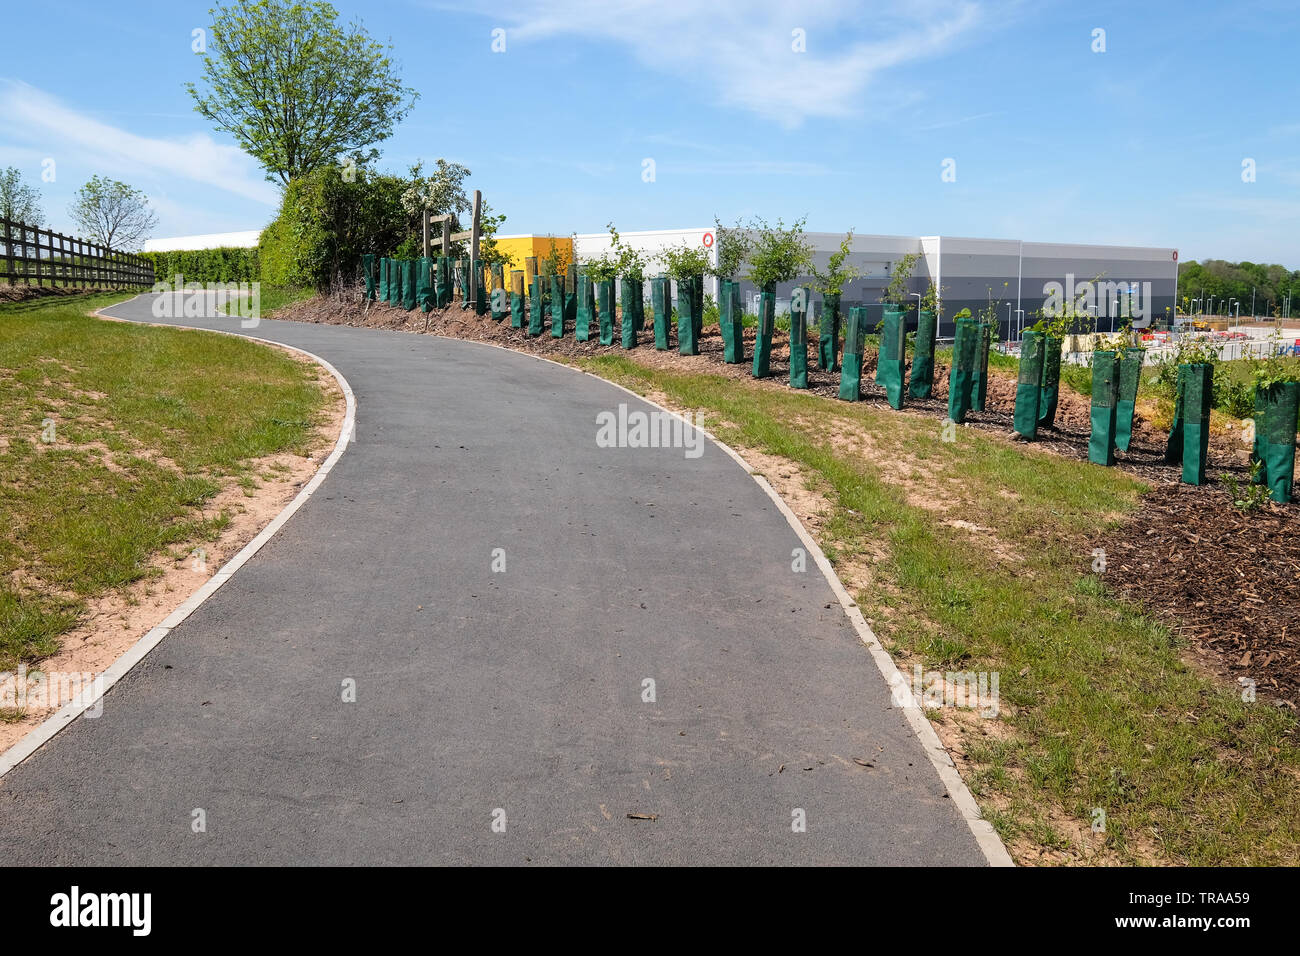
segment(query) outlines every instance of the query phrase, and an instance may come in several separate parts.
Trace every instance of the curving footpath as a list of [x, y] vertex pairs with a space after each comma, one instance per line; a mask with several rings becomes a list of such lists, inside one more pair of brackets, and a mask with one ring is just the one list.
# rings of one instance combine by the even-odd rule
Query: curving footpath
[[[273, 538], [107, 693], [99, 719], [78, 719], [0, 780], [0, 858], [11, 864], [985, 864], [989, 861], [811, 555], [806, 573], [791, 572], [792, 552], [802, 542], [765, 490], [712, 441], [693, 459], [679, 449], [609, 449], [596, 446], [598, 412], [655, 408], [592, 376], [490, 346], [430, 336], [264, 320], [249, 334], [305, 349], [330, 361], [350, 383], [357, 400], [355, 440], [316, 492]], [[153, 322], [149, 295], [105, 311], [119, 318]], [[240, 331], [238, 318], [170, 319], [169, 324]], [[496, 548], [504, 549], [505, 573], [492, 571]], [[346, 680], [355, 680], [356, 702], [342, 701]], [[645, 679], [654, 680], [655, 701], [642, 700]], [[195, 810], [202, 810], [207, 832], [194, 833]], [[801, 809], [807, 832], [791, 828]]]

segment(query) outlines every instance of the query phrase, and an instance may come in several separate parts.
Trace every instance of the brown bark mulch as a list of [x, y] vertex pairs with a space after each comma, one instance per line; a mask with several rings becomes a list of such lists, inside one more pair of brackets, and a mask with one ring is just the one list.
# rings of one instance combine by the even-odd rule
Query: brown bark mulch
[[1268, 505], [1247, 515], [1233, 507], [1229, 494], [1219, 489], [1165, 482], [1143, 495], [1139, 513], [1121, 528], [1100, 538], [1096, 545], [1106, 550], [1106, 579], [1124, 581], [1114, 589], [1164, 621], [1199, 650], [1213, 671], [1232, 680], [1253, 679], [1258, 697], [1275, 701], [1295, 712], [1300, 706], [1300, 507]]

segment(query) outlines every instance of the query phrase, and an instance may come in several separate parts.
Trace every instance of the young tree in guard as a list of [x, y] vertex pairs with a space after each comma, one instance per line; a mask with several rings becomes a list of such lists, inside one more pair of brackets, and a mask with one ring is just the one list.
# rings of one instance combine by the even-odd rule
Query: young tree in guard
[[594, 310], [594, 299], [591, 278], [585, 274], [580, 274], [577, 279], [577, 294], [575, 336], [576, 340], [582, 342], [589, 341], [592, 318]]
[[850, 308], [844, 332], [844, 348], [838, 397], [843, 400], [855, 402], [859, 400], [861, 372], [866, 326], [866, 307], [855, 306]]
[[570, 263], [566, 272], [564, 287], [564, 309], [563, 314], [565, 323], [573, 323], [576, 327], [577, 313], [577, 284], [578, 272], [576, 263]]
[[861, 276], [861, 272], [854, 266], [846, 264], [851, 252], [853, 229], [849, 231], [841, 242], [837, 251], [831, 254], [825, 272], [820, 271], [809, 257], [809, 270], [815, 280], [814, 287], [822, 295], [823, 307], [818, 323], [819, 340], [818, 361], [820, 369], [834, 371], [839, 367], [837, 359], [840, 333], [840, 317], [839, 304], [845, 287]]
[[760, 293], [752, 376], [756, 378], [765, 378], [770, 376], [770, 360], [775, 319], [775, 283], [772, 283]]
[[380, 257], [378, 260], [378, 287], [377, 289], [378, 301], [386, 302], [388, 297], [388, 261], [386, 257]]
[[620, 280], [621, 304], [621, 344], [624, 349], [634, 349], [637, 345], [636, 308], [635, 302], [636, 294], [636, 283], [632, 278], [624, 277]]
[[458, 260], [458, 267], [462, 298], [461, 308], [464, 310], [470, 309], [473, 296], [470, 261], [466, 258]]
[[922, 298], [919, 313], [908, 390], [909, 397], [923, 399], [932, 397], [933, 389], [934, 354], [938, 328], [939, 292], [932, 282]]
[[1167, 463], [1181, 462], [1183, 458], [1185, 415], [1185, 395], [1190, 365], [1180, 364], [1177, 369], [1175, 381], [1175, 401], [1170, 433], [1167, 440], [1165, 459]]
[[699, 351], [696, 333], [697, 324], [693, 315], [695, 300], [693, 285], [696, 280], [692, 277], [682, 277], [677, 284], [678, 338], [680, 355], [698, 355]]
[[1040, 399], [1038, 427], [1054, 428], [1055, 415], [1058, 407], [1062, 353], [1064, 337], [1049, 331], [1044, 333], [1044, 353], [1042, 386], [1040, 392]]
[[1260, 471], [1274, 501], [1285, 503], [1292, 500], [1296, 449], [1296, 431], [1297, 417], [1300, 412], [1300, 383], [1294, 380], [1274, 382], [1266, 387], [1263, 428], [1259, 443]]
[[739, 364], [745, 362], [743, 328], [743, 308], [739, 282], [729, 279], [719, 279], [720, 299], [719, 321], [724, 343], [724, 361], [730, 364]]
[[1035, 441], [1038, 423], [1044, 358], [1044, 333], [1030, 329], [1025, 332], [1022, 343], [1013, 419], [1013, 431], [1022, 438]]
[[362, 261], [362, 267], [365, 289], [365, 300], [370, 301], [374, 300], [376, 287], [374, 270], [375, 258], [374, 254], [363, 254]]
[[691, 245], [684, 242], [664, 250], [658, 256], [664, 263], [669, 280], [677, 282], [677, 306], [679, 321], [679, 350], [681, 354], [698, 354], [698, 340], [702, 322], [702, 314], [696, 316], [695, 311], [698, 304], [702, 308], [703, 274], [711, 268], [708, 251], [700, 245]]
[[876, 383], [885, 387], [892, 407], [900, 409], [902, 400], [903, 369], [905, 364], [906, 316], [910, 307], [909, 284], [919, 256], [910, 253], [904, 255], [894, 267], [890, 281], [881, 298], [883, 305], [881, 327], [882, 335], [875, 377]]
[[494, 262], [490, 264], [491, 284], [489, 299], [491, 306], [492, 318], [496, 321], [502, 320], [506, 313], [508, 305], [508, 299], [505, 293], [504, 264], [500, 262]]
[[807, 312], [810, 299], [809, 290], [804, 287], [798, 287], [793, 290], [791, 299], [789, 380], [791, 388], [804, 389], [808, 388], [807, 363], [808, 348], [807, 339]]
[[564, 275], [555, 272], [550, 278], [551, 297], [550, 324], [552, 338], [562, 338], [564, 327], [564, 308], [565, 302]]
[[1115, 442], [1117, 450], [1128, 452], [1131, 441], [1137, 395], [1146, 349], [1138, 347], [1129, 347], [1124, 349], [1119, 368], [1119, 388], [1117, 406]]
[[1116, 353], [1109, 350], [1093, 351], [1092, 360], [1091, 425], [1089, 447], [1089, 461], [1109, 467], [1115, 463], [1115, 432], [1119, 386], [1119, 365]]
[[418, 291], [417, 286], [418, 280], [419, 264], [417, 260], [405, 260], [404, 293], [403, 307], [409, 312], [416, 307], [418, 299]]
[[434, 305], [434, 292], [432, 278], [432, 260], [428, 257], [422, 257], [418, 260], [417, 271], [417, 299], [422, 311], [426, 313], [431, 312]]
[[1184, 483], [1199, 485], [1204, 483], [1210, 433], [1210, 414], [1213, 404], [1213, 363], [1196, 363], [1188, 366], [1183, 389], [1183, 410], [1182, 479]]
[[962, 424], [971, 408], [977, 368], [981, 331], [978, 323], [971, 316], [967, 308], [957, 314], [952, 363], [949, 379], [949, 399], [948, 418], [955, 423]]
[[400, 304], [402, 300], [402, 288], [403, 272], [401, 260], [393, 259], [390, 262], [389, 304], [395, 306]]
[[[798, 279], [811, 264], [812, 247], [802, 230], [807, 219], [801, 218], [787, 227], [779, 218], [774, 228], [761, 219], [755, 219], [750, 227], [758, 233], [748, 258], [750, 267], [746, 276], [763, 295], [771, 294], [773, 314], [777, 283]], [[760, 303], [759, 328], [755, 346], [754, 373], [757, 377], [761, 367], [763, 376], [768, 375], [767, 366], [770, 358], [771, 338], [770, 327], [765, 342], [763, 335], [763, 307]]]
[[656, 350], [664, 351], [669, 348], [669, 324], [671, 316], [671, 280], [665, 276], [651, 280], [652, 312], [654, 331], [654, 346]]
[[614, 338], [614, 284], [612, 280], [606, 280], [596, 283], [596, 294], [599, 322], [599, 341], [601, 345], [608, 346], [613, 344]]
[[544, 302], [544, 294], [543, 287], [545, 279], [541, 276], [535, 275], [531, 286], [528, 305], [529, 315], [529, 322], [526, 334], [531, 337], [540, 336], [543, 330]]
[[995, 322], [980, 321], [979, 325], [980, 335], [976, 370], [973, 390], [972, 405], [973, 410], [986, 411], [986, 405], [989, 355], [996, 333], [997, 326]]
[[482, 316], [487, 314], [488, 304], [483, 264], [474, 259], [471, 263], [471, 276], [474, 283], [474, 310], [477, 315]]
[[893, 409], [901, 409], [903, 405], [906, 331], [906, 312], [896, 308], [885, 308], [884, 313], [880, 348], [877, 367], [876, 382], [885, 388], [888, 402]]

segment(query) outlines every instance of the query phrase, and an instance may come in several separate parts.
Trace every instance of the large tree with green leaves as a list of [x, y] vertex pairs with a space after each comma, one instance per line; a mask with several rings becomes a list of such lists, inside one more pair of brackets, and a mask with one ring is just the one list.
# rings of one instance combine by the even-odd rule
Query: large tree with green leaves
[[210, 10], [215, 51], [204, 56], [204, 91], [187, 83], [198, 112], [234, 137], [241, 147], [264, 166], [268, 179], [286, 182], [350, 155], [367, 162], [379, 155], [372, 145], [391, 136], [395, 124], [407, 114], [419, 94], [403, 85], [385, 46], [372, 39], [357, 22], [342, 28], [335, 8], [327, 2], [290, 3], [285, 0], [239, 0]]
[[82, 231], [87, 237], [111, 249], [126, 251], [137, 249], [157, 223], [157, 216], [149, 207], [146, 194], [122, 182], [95, 175], [77, 192], [75, 201], [69, 208], [69, 213]]
[[19, 170], [13, 166], [0, 171], [0, 217], [30, 226], [42, 225], [44, 217], [40, 202], [40, 194], [37, 189], [25, 183]]

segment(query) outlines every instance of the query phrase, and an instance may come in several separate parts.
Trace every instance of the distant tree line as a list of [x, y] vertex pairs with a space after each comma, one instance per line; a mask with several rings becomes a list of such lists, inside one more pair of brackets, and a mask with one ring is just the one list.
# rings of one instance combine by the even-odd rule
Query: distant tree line
[[[1286, 296], [1300, 294], [1300, 270], [1292, 271], [1281, 265], [1256, 263], [1245, 261], [1234, 263], [1217, 259], [1208, 259], [1201, 262], [1193, 260], [1179, 265], [1178, 308], [1187, 313], [1205, 311], [1206, 303], [1196, 301], [1214, 299], [1214, 310], [1221, 314], [1226, 313], [1228, 300], [1238, 299], [1241, 314], [1250, 314], [1253, 289], [1255, 314], [1280, 317]], [[1300, 311], [1300, 304], [1293, 299], [1291, 309], [1293, 315]]]

